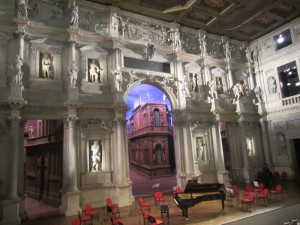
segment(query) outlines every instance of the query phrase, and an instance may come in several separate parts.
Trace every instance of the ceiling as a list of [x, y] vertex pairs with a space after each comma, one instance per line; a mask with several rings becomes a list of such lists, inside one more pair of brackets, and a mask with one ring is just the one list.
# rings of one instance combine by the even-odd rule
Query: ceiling
[[220, 35], [224, 35], [230, 38], [245, 41], [251, 41], [261, 36], [300, 16], [300, 0], [88, 0], [88, 1], [105, 5], [111, 5], [127, 11], [165, 21], [170, 22], [175, 22], [183, 26], [189, 27], [198, 30], [202, 29], [210, 33]]

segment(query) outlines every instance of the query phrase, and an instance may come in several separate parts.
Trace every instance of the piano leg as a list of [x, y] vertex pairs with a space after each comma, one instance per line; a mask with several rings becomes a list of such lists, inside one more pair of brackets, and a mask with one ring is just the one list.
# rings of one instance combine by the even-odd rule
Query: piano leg
[[185, 207], [183, 208], [182, 209], [182, 216], [185, 216], [187, 221], [188, 219], [188, 209], [189, 208]]

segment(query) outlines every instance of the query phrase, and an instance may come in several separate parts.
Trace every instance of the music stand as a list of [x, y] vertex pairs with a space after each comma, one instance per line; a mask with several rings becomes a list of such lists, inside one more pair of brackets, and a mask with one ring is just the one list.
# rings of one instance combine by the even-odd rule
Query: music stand
[[155, 193], [159, 187], [160, 185], [160, 183], [156, 183], [152, 185], [152, 187], [154, 190], [154, 195]]

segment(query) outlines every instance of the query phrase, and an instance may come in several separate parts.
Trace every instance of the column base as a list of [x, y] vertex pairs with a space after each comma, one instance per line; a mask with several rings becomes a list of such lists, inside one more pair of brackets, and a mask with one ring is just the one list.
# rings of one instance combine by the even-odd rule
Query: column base
[[22, 101], [24, 100], [22, 96], [22, 93], [24, 88], [22, 84], [11, 84], [10, 90], [10, 94], [8, 98], [8, 100], [13, 102], [16, 101]]
[[80, 204], [80, 192], [78, 191], [74, 192], [67, 192], [62, 194], [61, 205], [59, 208], [61, 214], [64, 214], [66, 217], [71, 216], [77, 215], [77, 210], [81, 211]]
[[79, 98], [79, 91], [78, 89], [74, 87], [70, 87], [68, 91], [68, 97], [67, 101], [73, 102], [71, 101], [73, 101], [77, 102]]
[[21, 224], [21, 220], [19, 216], [19, 200], [17, 199], [15, 200], [5, 200], [1, 203], [2, 209], [2, 216], [3, 218], [1, 222], [0, 223], [2, 225], [16, 225]]
[[243, 168], [243, 172], [245, 181], [246, 184], [250, 184], [250, 172], [248, 168]]
[[217, 173], [218, 181], [219, 183], [223, 183], [224, 185], [228, 187], [230, 186], [229, 177], [229, 172], [225, 170], [221, 171], [218, 171]]

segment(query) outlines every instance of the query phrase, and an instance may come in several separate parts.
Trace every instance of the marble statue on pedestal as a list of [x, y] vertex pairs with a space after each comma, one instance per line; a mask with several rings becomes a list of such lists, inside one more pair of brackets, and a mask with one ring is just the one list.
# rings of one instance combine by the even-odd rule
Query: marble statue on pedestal
[[79, 9], [75, 2], [74, 1], [72, 7], [71, 16], [70, 25], [77, 27], [78, 27], [79, 19]]
[[122, 87], [123, 81], [122, 72], [118, 69], [113, 71], [112, 70], [112, 74], [116, 75], [115, 76], [115, 89], [118, 91], [122, 91]]
[[13, 71], [13, 80], [12, 82], [16, 84], [22, 84], [23, 71], [22, 73], [23, 60], [19, 57], [21, 56], [17, 55], [12, 65], [11, 64], [11, 68]]
[[28, 2], [28, 0], [18, 0], [18, 15], [23, 16], [26, 18], [27, 18], [28, 14], [28, 9], [30, 9]]
[[257, 86], [254, 88], [254, 92], [256, 96], [256, 97], [258, 100], [258, 102], [263, 102], [262, 95], [262, 91], [260, 87], [261, 86]]
[[91, 172], [100, 171], [102, 170], [102, 161], [101, 163], [102, 154], [98, 141], [95, 140], [92, 146], [91, 145], [92, 157], [92, 165]]
[[71, 87], [76, 87], [77, 80], [78, 74], [78, 68], [76, 64], [76, 61], [73, 61], [70, 66], [69, 69], [70, 86]]

